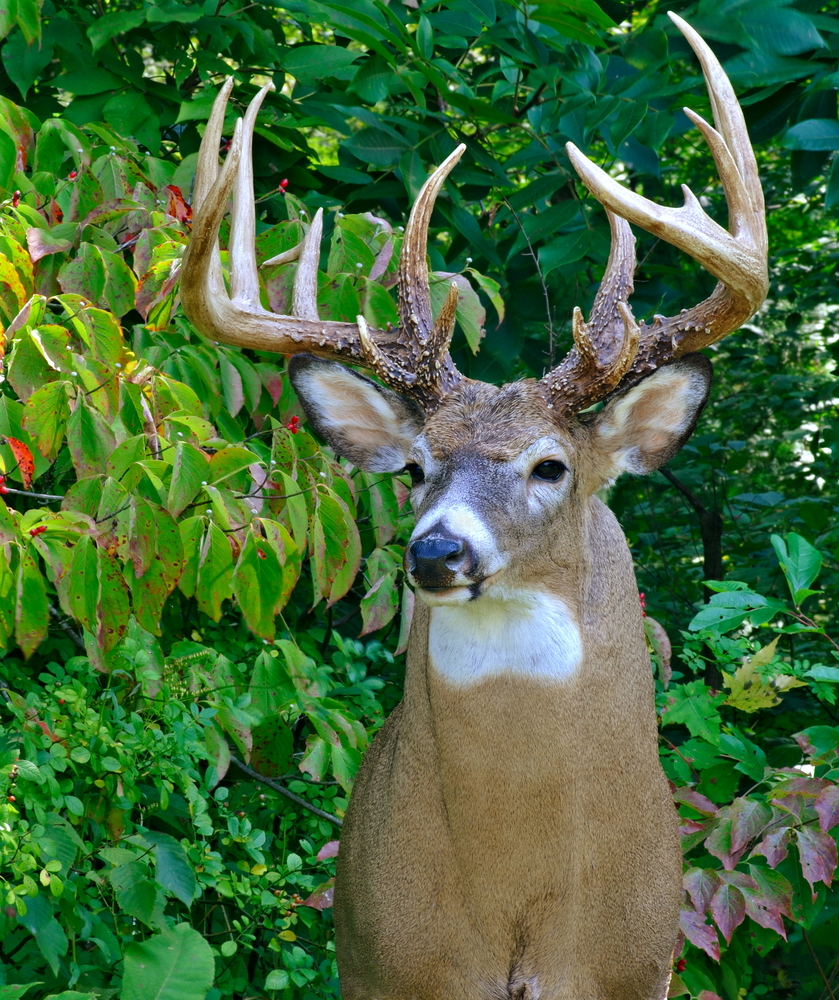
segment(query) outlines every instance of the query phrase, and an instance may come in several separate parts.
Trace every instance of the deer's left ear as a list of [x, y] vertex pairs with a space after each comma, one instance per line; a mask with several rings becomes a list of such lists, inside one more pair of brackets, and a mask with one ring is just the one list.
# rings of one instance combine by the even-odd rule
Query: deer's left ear
[[603, 480], [608, 481], [627, 471], [640, 474], [647, 474], [667, 463], [688, 439], [708, 398], [712, 377], [711, 362], [701, 354], [689, 354], [673, 363], [663, 366], [627, 391], [609, 402], [593, 421], [594, 445], [604, 455]]

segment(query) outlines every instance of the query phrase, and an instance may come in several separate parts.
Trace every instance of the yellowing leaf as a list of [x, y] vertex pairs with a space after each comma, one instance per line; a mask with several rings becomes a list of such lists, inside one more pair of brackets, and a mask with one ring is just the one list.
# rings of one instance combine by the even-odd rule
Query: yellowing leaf
[[806, 682], [787, 675], [764, 677], [758, 672], [758, 667], [770, 665], [775, 655], [776, 647], [780, 637], [778, 635], [771, 643], [759, 650], [731, 675], [723, 672], [724, 685], [730, 692], [725, 703], [742, 711], [751, 713], [780, 703], [779, 692], [798, 686], [806, 686]]

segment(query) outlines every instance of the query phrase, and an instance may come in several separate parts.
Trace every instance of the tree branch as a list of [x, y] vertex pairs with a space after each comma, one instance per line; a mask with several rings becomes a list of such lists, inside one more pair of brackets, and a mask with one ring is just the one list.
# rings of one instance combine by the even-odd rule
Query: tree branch
[[339, 827], [343, 826], [343, 821], [338, 817], [318, 808], [272, 779], [264, 776], [255, 771], [232, 755], [230, 761], [250, 777], [286, 797], [300, 806], [325, 819]]

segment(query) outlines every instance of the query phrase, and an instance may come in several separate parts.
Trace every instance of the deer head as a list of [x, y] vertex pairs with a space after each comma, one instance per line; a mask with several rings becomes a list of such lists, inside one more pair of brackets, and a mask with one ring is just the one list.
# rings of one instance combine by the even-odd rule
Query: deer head
[[[394, 331], [371, 330], [360, 316], [355, 324], [319, 320], [315, 294], [322, 211], [317, 212], [301, 245], [282, 258], [298, 261], [291, 316], [279, 316], [260, 307], [254, 245], [254, 202], [251, 157], [253, 125], [267, 86], [256, 96], [236, 130], [229, 155], [219, 172], [217, 151], [231, 80], [217, 98], [201, 147], [195, 189], [196, 221], [184, 261], [181, 294], [187, 315], [206, 336], [229, 343], [293, 355], [289, 371], [309, 420], [337, 452], [368, 471], [410, 471], [418, 520], [406, 562], [413, 581], [430, 601], [468, 600], [501, 583], [523, 546], [499, 542], [503, 517], [475, 465], [481, 455], [493, 472], [493, 490], [508, 500], [507, 510], [531, 511], [530, 539], [573, 497], [587, 497], [624, 471], [647, 473], [669, 460], [690, 434], [709, 392], [710, 364], [697, 352], [741, 326], [761, 304], [767, 291], [767, 243], [762, 192], [743, 117], [729, 82], [711, 50], [683, 20], [670, 14], [700, 59], [710, 94], [716, 128], [686, 108], [712, 150], [729, 206], [729, 230], [712, 221], [686, 186], [682, 208], [662, 207], [624, 188], [569, 143], [568, 154], [586, 186], [606, 208], [612, 231], [612, 250], [588, 323], [577, 308], [573, 315], [574, 347], [560, 364], [537, 382], [525, 381], [499, 389], [462, 377], [449, 354], [458, 299], [454, 283], [437, 318], [431, 314], [426, 259], [427, 230], [437, 194], [466, 147], [460, 146], [432, 173], [415, 203], [405, 233], [398, 271], [399, 327]], [[628, 303], [636, 261], [630, 221], [685, 251], [720, 280], [710, 297], [673, 317], [656, 316], [652, 323], [636, 323]], [[225, 289], [217, 252], [217, 231], [232, 191], [229, 295]], [[336, 363], [334, 359], [372, 370], [377, 383]], [[606, 407], [596, 415], [580, 413], [603, 399]]]

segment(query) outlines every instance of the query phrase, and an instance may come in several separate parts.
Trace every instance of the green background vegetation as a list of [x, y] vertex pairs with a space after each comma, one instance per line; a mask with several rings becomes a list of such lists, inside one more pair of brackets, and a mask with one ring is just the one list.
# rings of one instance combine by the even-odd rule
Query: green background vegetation
[[[435, 211], [428, 257], [440, 289], [456, 273], [463, 290], [454, 350], [461, 371], [492, 382], [540, 374], [569, 348], [571, 307], [589, 308], [610, 247], [604, 214], [576, 181], [563, 148], [570, 138], [634, 189], [672, 205], [686, 182], [720, 221], [726, 210], [712, 161], [680, 107], [711, 114], [695, 61], [658, 4], [584, 0], [415, 0], [267, 3], [7, 0], [0, 11], [0, 313], [6, 340], [0, 403], [0, 646], [0, 998], [338, 998], [329, 904], [338, 826], [364, 749], [399, 698], [410, 601], [400, 563], [411, 520], [401, 479], [360, 474], [324, 451], [306, 431], [277, 357], [210, 344], [192, 330], [177, 301], [178, 265], [190, 228], [189, 194], [204, 120], [225, 76], [237, 79], [225, 133], [259, 85], [273, 79], [254, 139], [260, 262], [295, 244], [316, 207], [326, 209], [319, 306], [324, 317], [395, 322], [395, 264], [406, 211], [428, 173], [461, 140], [468, 146]], [[742, 98], [766, 191], [771, 250], [769, 302], [743, 330], [710, 350], [717, 374], [712, 400], [693, 439], [661, 474], [619, 482], [609, 497], [631, 545], [645, 599], [662, 724], [661, 753], [683, 820], [685, 859], [684, 940], [672, 996], [836, 998], [839, 893], [832, 889], [839, 815], [839, 669], [834, 618], [839, 581], [836, 265], [837, 260], [839, 20], [836, 3], [707, 0], [671, 4], [713, 45]], [[695, 263], [641, 233], [634, 310], [639, 319], [693, 305], [714, 285]], [[262, 269], [265, 301], [285, 311], [295, 264]]]

